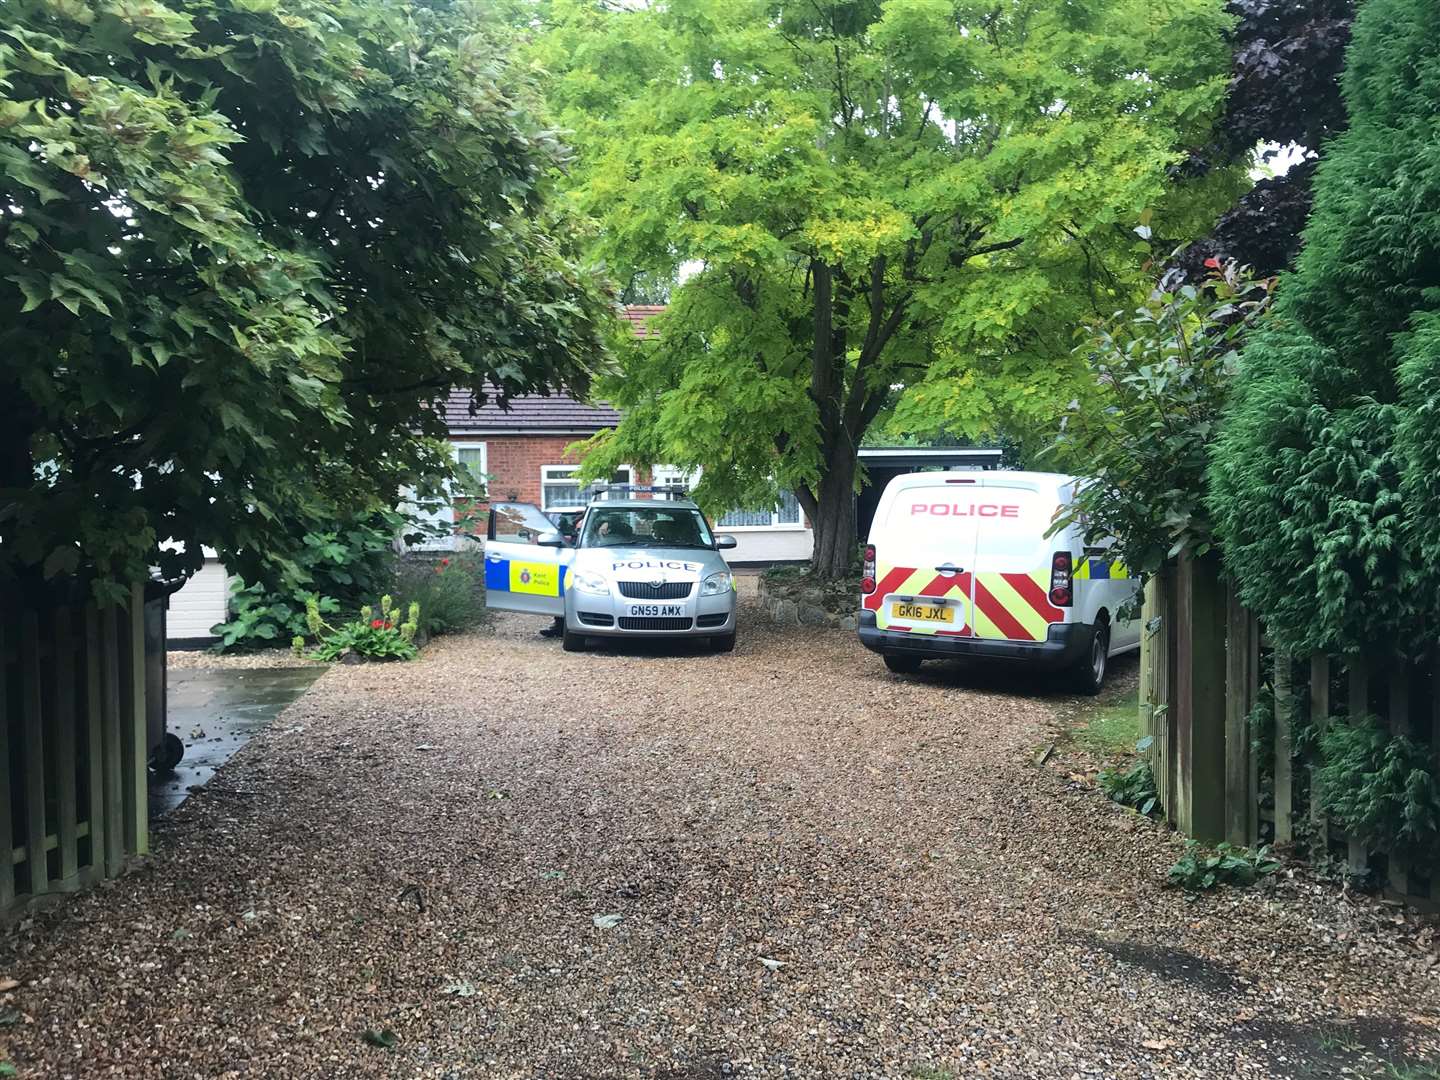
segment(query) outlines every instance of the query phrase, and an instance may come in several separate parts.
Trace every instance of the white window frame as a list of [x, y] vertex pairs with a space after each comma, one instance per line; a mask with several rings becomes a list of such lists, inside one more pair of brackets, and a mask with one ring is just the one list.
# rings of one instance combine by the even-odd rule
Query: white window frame
[[[548, 476], [551, 471], [564, 470], [565, 477], [571, 477], [580, 469], [579, 465], [557, 463], [540, 466], [540, 509], [542, 513], [579, 509], [575, 504], [551, 507], [548, 498], [548, 487], [564, 485], [569, 486], [570, 481]], [[627, 478], [623, 483], [634, 484], [635, 469], [629, 465], [623, 465], [616, 468], [615, 473], [624, 473]]]
[[780, 522], [779, 503], [770, 511], [770, 524], [748, 525], [723, 525], [717, 516], [714, 529], [728, 533], [761, 532], [775, 532], [779, 531], [800, 532], [806, 531], [810, 528], [806, 523], [803, 507], [799, 507], [797, 499], [798, 518], [793, 522]]
[[[793, 522], [781, 522], [778, 503], [770, 512], [770, 524], [750, 525], [721, 525], [718, 518], [713, 524], [714, 531], [732, 533], [792, 531], [799, 532], [808, 531], [803, 508], [798, 506], [797, 499], [798, 519]], [[680, 483], [691, 489], [698, 483], [700, 476], [699, 471], [688, 473], [674, 466], [658, 465], [652, 469], [652, 482], [657, 485]]]
[[[480, 450], [480, 473], [488, 477], [488, 442], [482, 441], [465, 440], [451, 442], [452, 457], [458, 467], [460, 460], [460, 450]], [[451, 492], [452, 505], [456, 498], [472, 498], [461, 493]], [[486, 489], [486, 501], [490, 495], [488, 479], [485, 483]]]

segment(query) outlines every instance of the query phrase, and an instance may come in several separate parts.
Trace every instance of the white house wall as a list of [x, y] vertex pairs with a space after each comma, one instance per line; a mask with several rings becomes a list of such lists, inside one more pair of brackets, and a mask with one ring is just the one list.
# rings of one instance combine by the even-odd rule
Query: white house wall
[[199, 571], [194, 575], [176, 592], [170, 596], [166, 627], [168, 640], [212, 639], [211, 627], [226, 620], [229, 588], [232, 579], [218, 561], [208, 558]]
[[728, 529], [716, 525], [716, 532], [734, 536], [737, 541], [737, 548], [724, 553], [727, 561], [732, 564], [766, 563], [809, 560], [813, 550], [813, 533], [810, 529], [799, 527], [792, 529], [757, 529], [750, 531], [743, 529]]

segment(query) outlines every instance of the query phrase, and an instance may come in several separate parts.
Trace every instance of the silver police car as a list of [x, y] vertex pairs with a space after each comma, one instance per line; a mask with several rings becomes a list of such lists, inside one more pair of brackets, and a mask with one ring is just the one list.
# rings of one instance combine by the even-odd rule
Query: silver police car
[[734, 578], [720, 552], [737, 546], [733, 537], [713, 534], [700, 508], [687, 499], [607, 498], [603, 495], [588, 506], [577, 535], [565, 596], [564, 648], [569, 652], [583, 649], [587, 637], [676, 636], [707, 637], [714, 651], [732, 651], [736, 640], [736, 594]]
[[551, 616], [563, 621], [563, 645], [566, 651], [582, 651], [590, 638], [703, 637], [714, 651], [731, 652], [736, 642], [736, 595], [734, 579], [720, 552], [737, 546], [734, 537], [714, 534], [700, 509], [677, 488], [624, 485], [601, 489], [588, 504], [576, 527], [573, 516], [556, 522], [530, 504], [493, 503], [485, 545], [487, 604], [493, 608]]

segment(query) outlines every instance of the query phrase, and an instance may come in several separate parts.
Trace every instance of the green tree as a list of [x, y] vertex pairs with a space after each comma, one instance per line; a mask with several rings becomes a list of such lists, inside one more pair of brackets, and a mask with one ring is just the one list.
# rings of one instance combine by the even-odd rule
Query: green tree
[[1098, 401], [1075, 402], [1049, 455], [1054, 462], [1087, 478], [1076, 499], [1056, 521], [1056, 529], [1081, 522], [1090, 538], [1115, 537], [1117, 552], [1134, 575], [1149, 577], [1183, 550], [1202, 555], [1213, 545], [1212, 527], [1203, 499], [1209, 448], [1238, 365], [1237, 348], [1270, 306], [1273, 278], [1258, 281], [1233, 262], [1222, 265], [1212, 257], [1207, 278], [1196, 286], [1182, 281], [1158, 284], [1143, 303], [1092, 327], [1078, 348], [1096, 385], [1105, 389]]
[[194, 570], [207, 543], [249, 580], [273, 580], [298, 571], [291, 554], [335, 515], [393, 503], [398, 488], [446, 467], [434, 400], [453, 384], [516, 393], [560, 385], [584, 391], [610, 305], [572, 258], [576, 238], [547, 210], [548, 180], [567, 155], [535, 116], [535, 87], [506, 56], [476, 4], [398, 0], [8, 0], [0, 33], [0, 575], [11, 579], [79, 573], [105, 597], [158, 562], [168, 577]]
[[1213, 457], [1211, 500], [1229, 568], [1245, 602], [1262, 615], [1278, 645], [1292, 652], [1404, 654], [1433, 642], [1440, 606], [1436, 520], [1440, 520], [1440, 301], [1440, 28], [1431, 5], [1417, 0], [1372, 0], [1359, 9], [1342, 83], [1351, 127], [1326, 146], [1315, 181], [1315, 207], [1295, 274], [1281, 280], [1272, 317], [1243, 353], [1240, 378]]
[[1208, 134], [1229, 65], [1221, 0], [1023, 0], [1007, 5], [929, 0], [825, 0], [795, 5], [763, 0], [688, 0], [646, 8], [555, 0], [535, 52], [557, 77], [551, 96], [579, 151], [570, 186], [575, 204], [601, 222], [599, 251], [617, 278], [676, 281], [657, 341], [625, 344], [620, 375], [600, 386], [627, 414], [616, 432], [595, 440], [586, 466], [598, 476], [620, 461], [662, 462], [704, 469], [697, 495], [713, 508], [766, 502], [777, 486], [794, 489], [817, 534], [813, 569], [824, 576], [842, 573], [853, 554], [857, 446], [902, 386], [913, 388], [899, 404], [899, 426], [979, 436], [1015, 423], [1052, 424], [1084, 370], [1068, 353], [1082, 313], [1109, 313], [1131, 285], [1109, 265], [1133, 265], [1133, 224], [1147, 206], [1178, 233], [1203, 229], [1238, 190], [1236, 175], [1219, 169], [1177, 193], [1167, 168]]

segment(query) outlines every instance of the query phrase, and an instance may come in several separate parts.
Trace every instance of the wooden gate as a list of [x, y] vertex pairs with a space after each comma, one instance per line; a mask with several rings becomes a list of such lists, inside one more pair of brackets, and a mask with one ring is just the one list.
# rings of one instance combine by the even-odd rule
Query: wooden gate
[[1304, 842], [1312, 858], [1323, 856], [1343, 860], [1349, 869], [1419, 907], [1434, 907], [1440, 900], [1440, 883], [1419, 876], [1401, 861], [1370, 850], [1325, 815], [1317, 795], [1318, 739], [1298, 754], [1292, 721], [1297, 714], [1306, 717], [1318, 737], [1335, 717], [1375, 716], [1391, 733], [1407, 735], [1430, 750], [1436, 776], [1440, 769], [1440, 652], [1420, 664], [1375, 671], [1358, 659], [1316, 655], [1301, 663], [1271, 648], [1261, 626], [1220, 579], [1218, 562], [1182, 558], [1146, 584], [1141, 673], [1141, 727], [1152, 740], [1148, 752], [1161, 805], [1179, 830], [1206, 842], [1245, 845]]
[[135, 586], [128, 608], [61, 602], [50, 605], [6, 605], [0, 615], [0, 779], [0, 838], [8, 838], [8, 858], [0, 858], [0, 915], [46, 893], [72, 891], [92, 881], [119, 874], [128, 858], [148, 850], [147, 801], [147, 676], [143, 586]]

